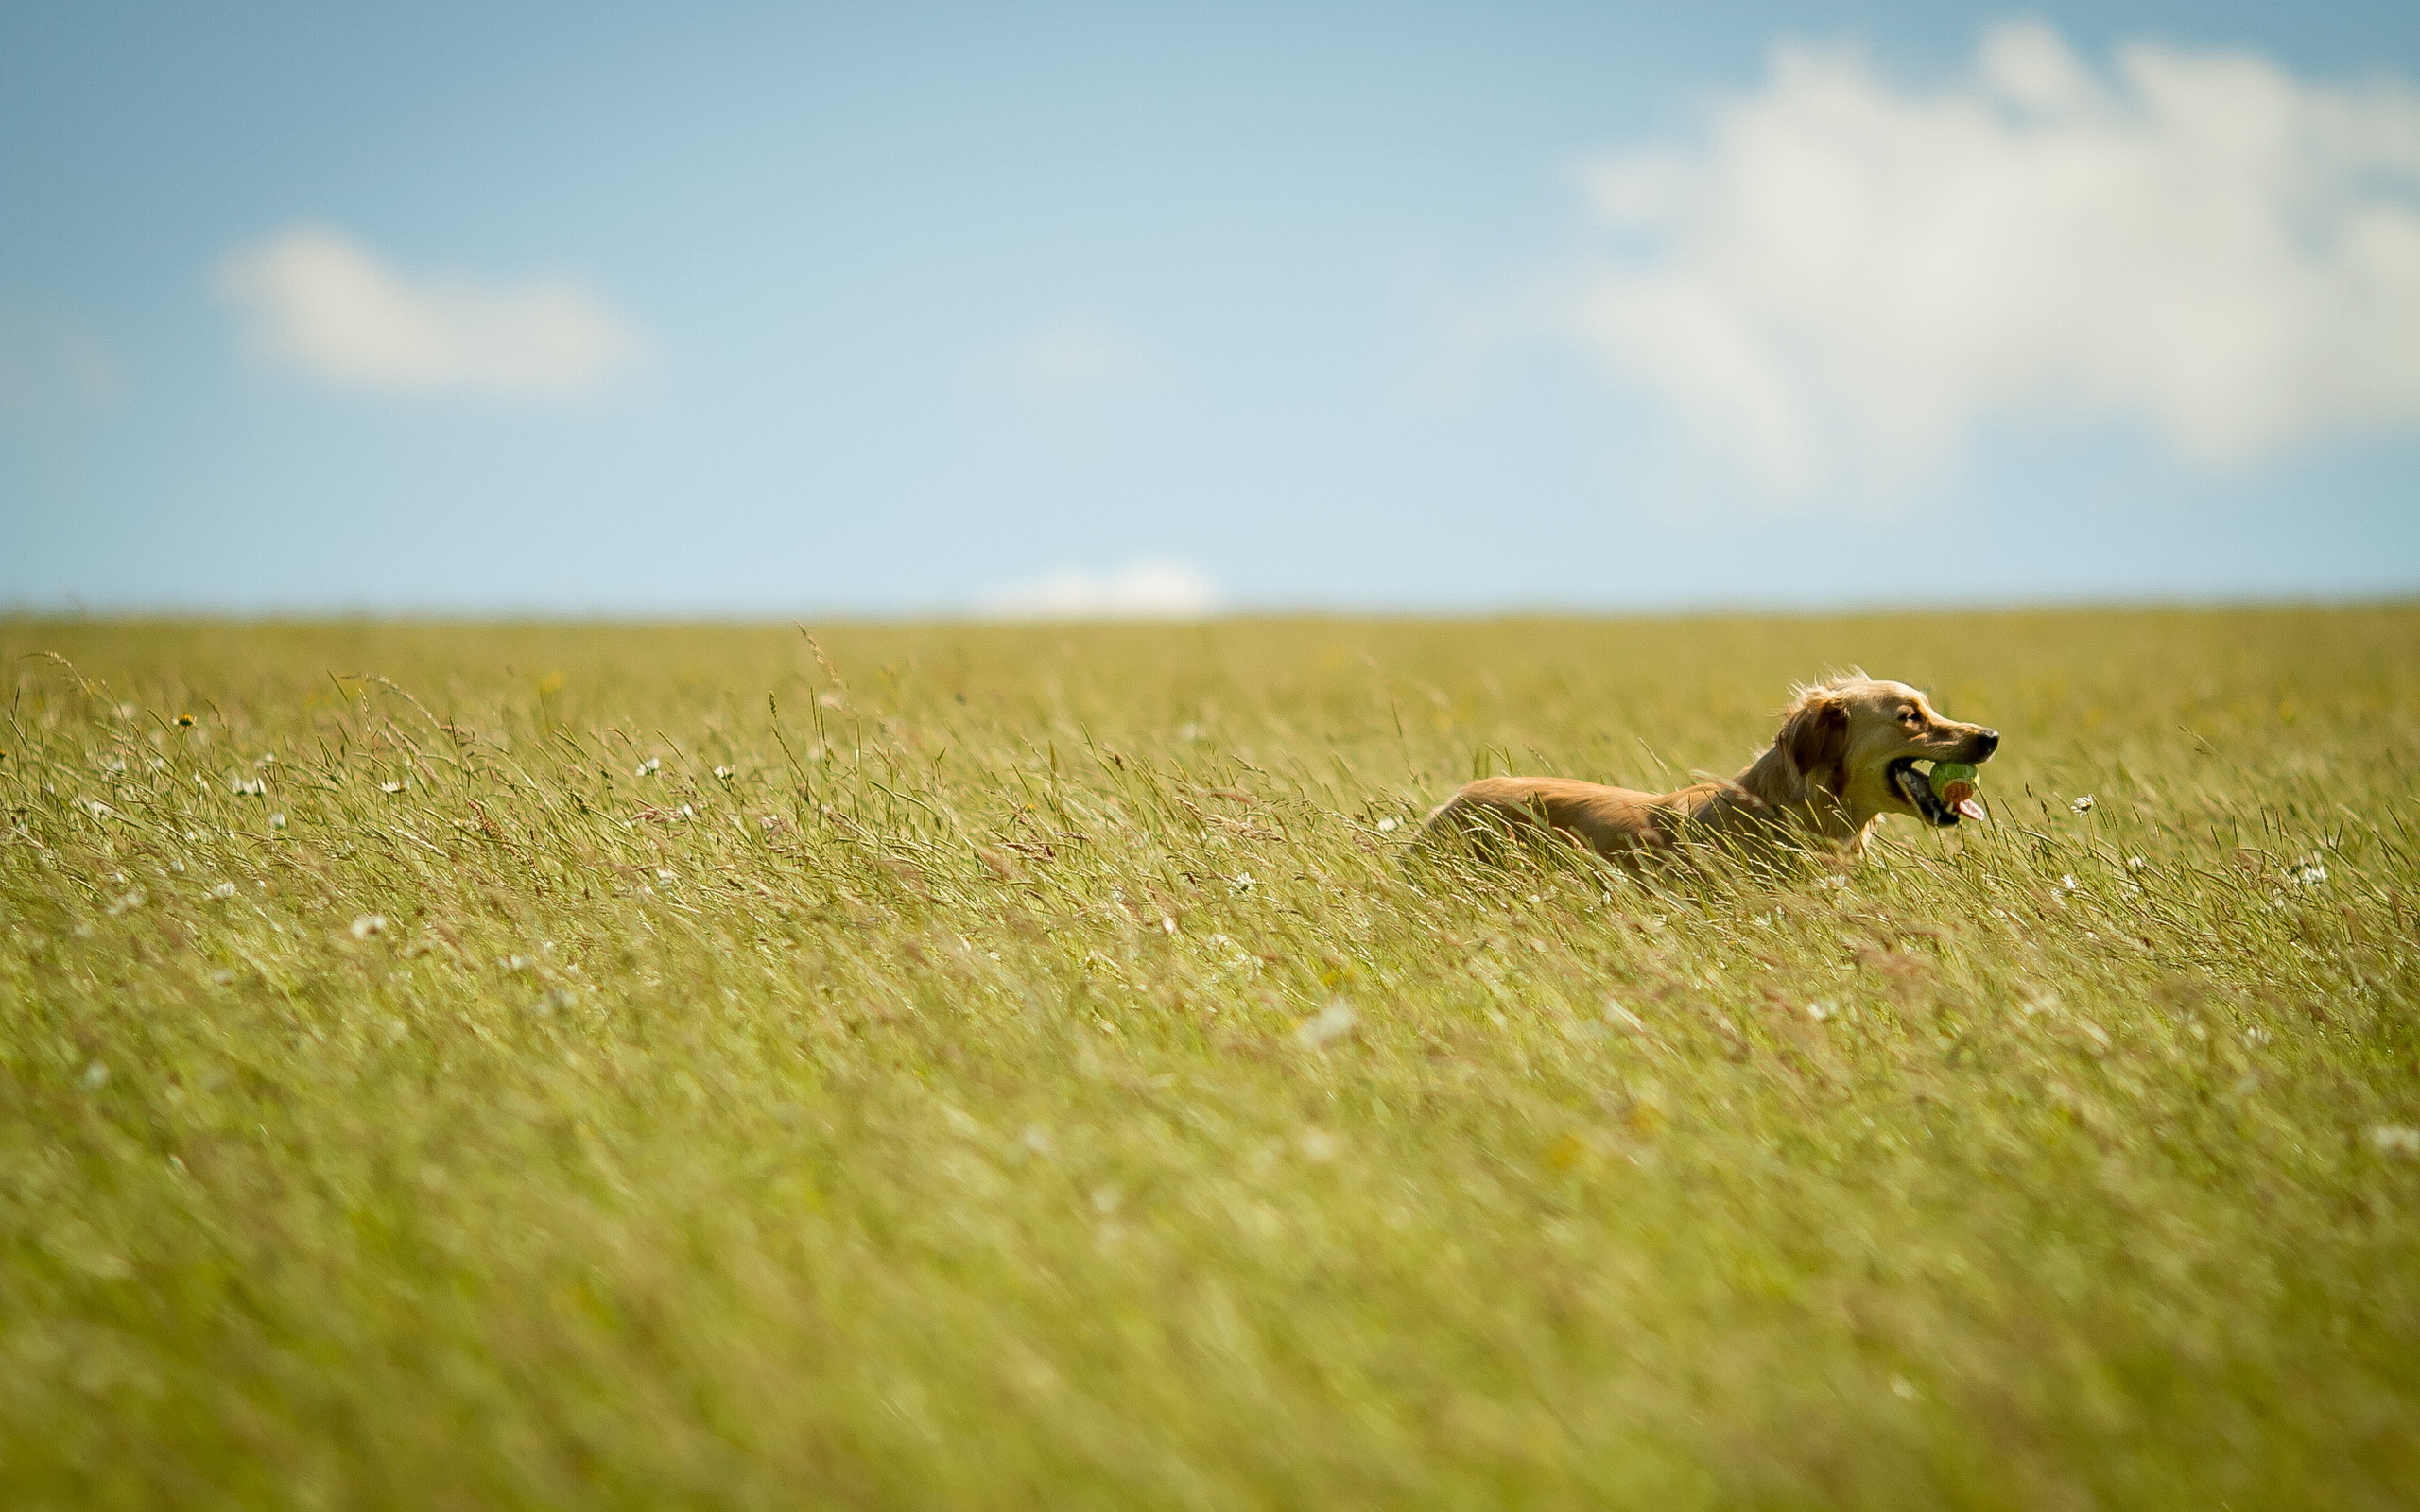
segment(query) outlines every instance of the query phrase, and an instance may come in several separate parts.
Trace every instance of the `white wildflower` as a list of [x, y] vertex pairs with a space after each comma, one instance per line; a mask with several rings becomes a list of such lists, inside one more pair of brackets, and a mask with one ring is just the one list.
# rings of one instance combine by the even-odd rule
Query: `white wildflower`
[[357, 940], [363, 940], [386, 932], [389, 920], [382, 915], [369, 914], [355, 918], [349, 927], [352, 936]]
[[1817, 1000], [1806, 1005], [1806, 1011], [1809, 1018], [1817, 1022], [1822, 1022], [1831, 1017], [1836, 1010], [1835, 1005], [1827, 1000]]
[[2127, 857], [2125, 864], [2128, 870], [2132, 872], [2140, 872], [2148, 868], [2149, 863], [2145, 857], [2138, 855]]
[[87, 1064], [78, 1079], [83, 1090], [96, 1091], [107, 1086], [111, 1078], [110, 1069], [98, 1059], [93, 1059]]
[[633, 775], [642, 777], [655, 775], [660, 769], [660, 759], [650, 756], [638, 764], [633, 769]]
[[238, 796], [266, 796], [268, 786], [263, 778], [245, 779], [240, 777], [231, 780], [230, 791]]
[[2070, 806], [2074, 813], [2083, 814], [2090, 812], [2096, 803], [2092, 795], [2086, 794], [2079, 796], [2072, 800]]
[[2071, 873], [2064, 873], [2060, 880], [2060, 886], [2066, 891], [2077, 891], [2080, 887], [2080, 883], [2077, 877]]
[[667, 868], [658, 868], [655, 875], [659, 881], [668, 884], [676, 882], [678, 878], [676, 872]]
[[2314, 862], [2304, 864], [2295, 868], [2291, 874], [2294, 881], [2305, 887], [2315, 887], [2325, 884], [2328, 879], [2328, 873], [2323, 865]]
[[1347, 1004], [1337, 1000], [1316, 1014], [1303, 1021], [1294, 1031], [1296, 1040], [1307, 1048], [1318, 1049], [1352, 1034], [1358, 1021], [1358, 1014]]
[[270, 829], [276, 831], [282, 831], [287, 827], [287, 819], [285, 815], [282, 813], [270, 815], [268, 822]]
[[1376, 830], [1380, 833], [1392, 833], [1399, 828], [1399, 820], [1393, 817], [1380, 819], [1375, 826]]
[[1250, 892], [1256, 885], [1255, 879], [1249, 872], [1239, 872], [1230, 880], [1231, 889], [1237, 893]]
[[236, 891], [235, 884], [231, 881], [223, 881], [209, 889], [208, 895], [211, 899], [223, 901], [233, 897]]
[[107, 803], [97, 799], [84, 799], [81, 804], [95, 819], [104, 819], [114, 816], [118, 811]]
[[718, 780], [729, 781], [735, 774], [734, 768], [727, 765], [717, 765], [712, 770], [713, 776]]
[[2373, 1147], [2381, 1154], [2420, 1157], [2420, 1128], [2405, 1125], [2383, 1124], [2373, 1126], [2367, 1133]]
[[398, 794], [404, 791], [406, 784], [401, 781], [392, 781], [380, 783], [380, 792], [390, 795]]

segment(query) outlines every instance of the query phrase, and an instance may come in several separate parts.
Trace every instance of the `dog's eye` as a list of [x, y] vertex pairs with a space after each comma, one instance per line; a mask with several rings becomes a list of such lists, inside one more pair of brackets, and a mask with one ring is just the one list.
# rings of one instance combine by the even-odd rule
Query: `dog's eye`
[[1918, 719], [1918, 713], [1912, 707], [1901, 711], [1899, 716], [1903, 721], [1913, 722]]

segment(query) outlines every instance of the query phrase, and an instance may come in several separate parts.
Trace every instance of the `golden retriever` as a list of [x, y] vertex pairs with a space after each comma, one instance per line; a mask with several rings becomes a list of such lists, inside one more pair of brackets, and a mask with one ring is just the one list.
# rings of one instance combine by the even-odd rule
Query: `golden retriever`
[[1883, 816], [1902, 813], [1945, 829], [1960, 822], [1959, 813], [1939, 799], [1916, 761], [1979, 764], [1991, 758], [2001, 741], [1996, 730], [1943, 718], [1920, 691], [1903, 683], [1852, 675], [1797, 690], [1772, 745], [1733, 779], [1706, 781], [1663, 795], [1554, 778], [1488, 778], [1469, 782], [1427, 817], [1422, 844], [1477, 844], [1482, 850], [1507, 834], [1544, 832], [1568, 838], [1611, 858], [1629, 858], [1695, 841], [1793, 844], [1858, 854]]

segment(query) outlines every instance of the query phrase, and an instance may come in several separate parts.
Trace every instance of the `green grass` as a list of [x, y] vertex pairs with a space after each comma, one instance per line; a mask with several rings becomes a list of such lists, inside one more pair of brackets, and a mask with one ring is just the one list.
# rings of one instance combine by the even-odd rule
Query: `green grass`
[[[2394, 1507], [2420, 1502], [2420, 964], [2413, 948], [2420, 608], [1656, 622], [1249, 622], [1152, 628], [862, 627], [766, 628], [0, 622], [10, 692], [0, 763], [0, 1501], [13, 1506], [790, 1506]], [[1928, 686], [1945, 711], [2006, 733], [1983, 783], [1997, 822], [1940, 836], [1896, 819], [1863, 863], [1777, 879], [1635, 877], [1551, 859], [1495, 873], [1404, 862], [1424, 810], [1478, 770], [1556, 772], [1665, 786], [1759, 747], [1789, 681], [1846, 662]]]

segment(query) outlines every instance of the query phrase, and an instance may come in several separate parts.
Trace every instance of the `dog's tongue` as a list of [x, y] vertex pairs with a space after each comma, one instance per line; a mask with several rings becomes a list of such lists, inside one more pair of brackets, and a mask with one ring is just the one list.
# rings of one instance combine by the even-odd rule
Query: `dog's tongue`
[[1978, 799], [1968, 796], [1957, 802], [1954, 807], [1957, 812], [1968, 818], [1982, 821], [1988, 818], [1987, 812]]

